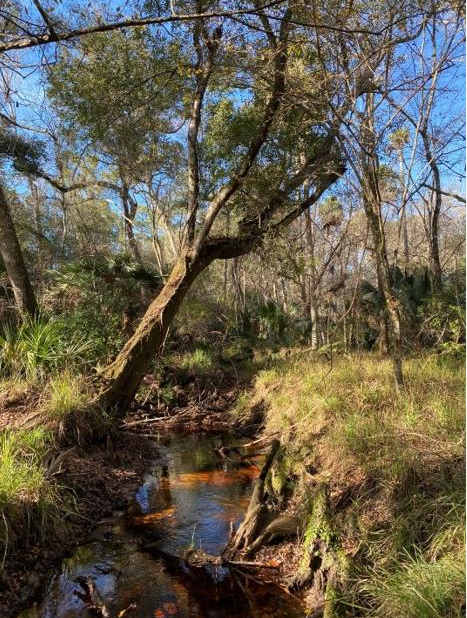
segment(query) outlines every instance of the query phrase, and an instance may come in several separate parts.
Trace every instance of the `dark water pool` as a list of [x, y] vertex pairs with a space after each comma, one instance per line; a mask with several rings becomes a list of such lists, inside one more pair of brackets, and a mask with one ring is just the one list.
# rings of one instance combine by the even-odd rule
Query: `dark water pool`
[[136, 493], [138, 508], [135, 515], [124, 514], [100, 526], [90, 542], [77, 548], [72, 557], [63, 561], [61, 572], [54, 576], [42, 601], [17, 618], [90, 618], [95, 615], [81, 598], [80, 578], [91, 577], [111, 614], [114, 618], [253, 618], [265, 616], [284, 618], [303, 617], [303, 609], [297, 601], [273, 586], [261, 585], [250, 577], [218, 567], [187, 569], [179, 558], [187, 547], [201, 549], [210, 554], [219, 554], [228, 539], [231, 520], [238, 524], [244, 513], [259, 469], [254, 464], [240, 467], [219, 458], [214, 450], [224, 439], [219, 437], [178, 436], [159, 445], [161, 456]]

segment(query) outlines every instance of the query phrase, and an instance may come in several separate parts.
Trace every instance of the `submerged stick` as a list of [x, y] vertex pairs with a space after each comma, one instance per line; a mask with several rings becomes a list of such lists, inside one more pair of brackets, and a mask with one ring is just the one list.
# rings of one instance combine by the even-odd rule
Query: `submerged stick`
[[100, 593], [91, 577], [78, 577], [76, 580], [83, 589], [85, 595], [78, 593], [76, 594], [91, 608], [97, 612], [104, 618], [112, 618], [111, 614], [106, 605]]

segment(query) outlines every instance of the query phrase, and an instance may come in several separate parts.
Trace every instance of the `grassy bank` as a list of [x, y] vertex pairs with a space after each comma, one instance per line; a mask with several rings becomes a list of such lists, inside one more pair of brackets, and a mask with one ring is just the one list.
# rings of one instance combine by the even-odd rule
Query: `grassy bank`
[[[271, 478], [274, 490], [279, 494], [287, 485], [294, 495], [289, 501], [306, 510], [310, 492], [324, 482], [329, 486], [335, 524], [351, 566], [340, 606], [343, 613], [398, 618], [444, 618], [461, 616], [464, 599], [464, 534], [464, 368], [462, 360], [436, 354], [411, 358], [405, 362], [406, 390], [398, 399], [394, 394], [390, 361], [373, 355], [343, 355], [334, 358], [332, 368], [328, 361], [313, 359], [310, 355], [292, 352], [287, 358], [276, 357], [257, 377], [253, 393], [240, 399], [236, 414], [243, 414], [253, 404], [263, 399], [266, 407], [265, 434], [279, 436], [284, 449]], [[306, 552], [306, 534], [301, 551]]]
[[18, 542], [27, 543], [30, 538], [44, 540], [49, 533], [59, 537], [65, 534], [64, 518], [70, 511], [70, 507], [56, 483], [52, 479], [53, 465], [47, 465], [46, 457], [51, 447], [51, 434], [41, 426], [30, 430], [4, 431], [0, 434], [0, 512], [1, 516], [0, 533], [0, 551], [4, 561], [8, 552], [14, 548]]
[[26, 547], [33, 541], [39, 542], [51, 534], [57, 539], [66, 534], [66, 521], [71, 509], [69, 493], [60, 488], [55, 477], [54, 454], [71, 442], [80, 443], [98, 426], [98, 414], [89, 407], [90, 396], [83, 373], [83, 355], [87, 346], [86, 342], [73, 336], [66, 336], [64, 325], [57, 320], [42, 318], [26, 321], [17, 326], [5, 326], [0, 337], [0, 409], [1, 415], [0, 438], [0, 554], [4, 559], [20, 544]]

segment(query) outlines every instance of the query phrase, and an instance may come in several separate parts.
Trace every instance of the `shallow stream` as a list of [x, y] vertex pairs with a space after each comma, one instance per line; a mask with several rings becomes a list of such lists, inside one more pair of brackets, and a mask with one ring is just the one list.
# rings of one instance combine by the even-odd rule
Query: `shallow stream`
[[210, 554], [218, 555], [228, 539], [231, 520], [237, 525], [246, 511], [253, 484], [259, 473], [258, 465], [237, 466], [219, 458], [214, 449], [225, 443], [223, 437], [178, 436], [157, 445], [161, 456], [154, 464], [136, 494], [137, 507], [134, 514], [123, 513], [99, 525], [89, 542], [78, 547], [72, 556], [63, 561], [61, 571], [53, 576], [43, 599], [32, 608], [22, 613], [19, 618], [91, 618], [96, 616], [83, 598], [83, 589], [78, 581], [88, 577], [92, 579], [113, 618], [259, 618], [263, 616], [278, 618], [303, 618], [303, 609], [297, 601], [272, 585], [259, 584], [254, 578], [219, 567], [187, 569], [180, 557], [188, 547], [201, 549]]

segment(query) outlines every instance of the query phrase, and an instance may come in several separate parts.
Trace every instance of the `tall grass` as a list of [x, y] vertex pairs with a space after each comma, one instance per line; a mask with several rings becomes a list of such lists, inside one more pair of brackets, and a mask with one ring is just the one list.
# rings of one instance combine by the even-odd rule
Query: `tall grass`
[[42, 427], [26, 431], [3, 431], [0, 435], [0, 550], [5, 557], [7, 551], [13, 547], [19, 539], [23, 539], [32, 534], [43, 538], [52, 528], [57, 532], [61, 527], [64, 505], [56, 485], [47, 476], [47, 471], [43, 461], [51, 440], [50, 434]]
[[464, 417], [465, 367], [459, 359], [437, 354], [409, 358], [404, 362], [406, 390], [399, 398], [394, 393], [391, 362], [371, 354], [342, 355], [334, 359], [333, 365], [299, 352], [288, 359], [276, 358], [268, 369], [259, 373], [252, 396], [253, 404], [262, 396], [267, 406], [265, 433], [280, 435], [288, 461], [288, 473], [297, 479], [296, 490], [313, 481], [308, 470], [316, 470], [319, 478], [329, 479], [334, 492], [352, 491], [341, 534], [359, 548], [356, 557], [360, 575], [354, 586], [364, 600], [354, 599], [356, 605], [362, 602], [369, 607], [368, 616], [393, 616], [397, 618], [458, 618], [463, 599], [461, 588], [465, 577], [462, 552], [465, 532]]
[[375, 609], [368, 614], [377, 618], [432, 618], [462, 618], [465, 614], [465, 570], [464, 551], [453, 554], [449, 554], [435, 561], [428, 561], [421, 553], [414, 556], [407, 555], [393, 572], [389, 571], [382, 574], [376, 574], [366, 587], [375, 602]]
[[64, 371], [50, 378], [47, 389], [48, 394], [43, 405], [45, 411], [48, 418], [59, 421], [62, 420], [74, 410], [79, 409], [86, 403], [86, 397], [84, 381], [82, 377], [66, 368]]

